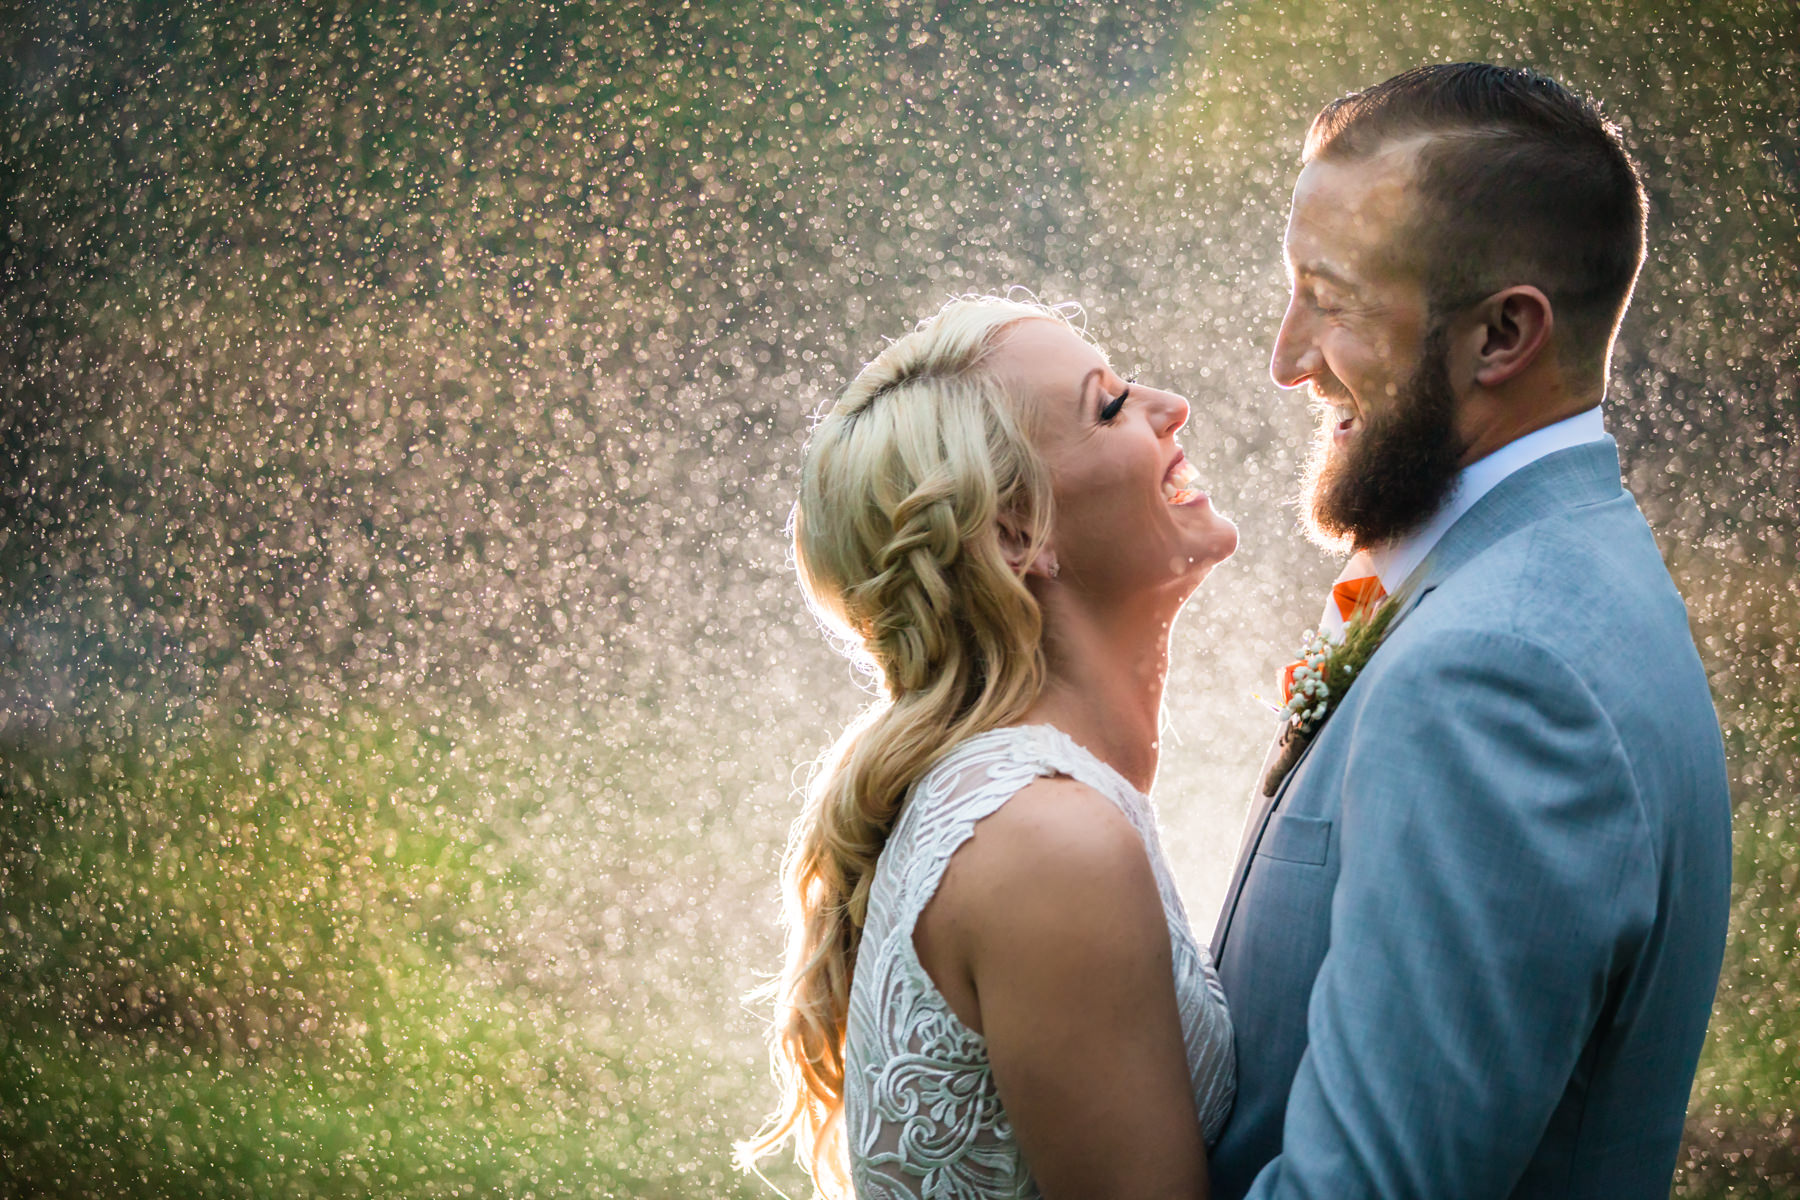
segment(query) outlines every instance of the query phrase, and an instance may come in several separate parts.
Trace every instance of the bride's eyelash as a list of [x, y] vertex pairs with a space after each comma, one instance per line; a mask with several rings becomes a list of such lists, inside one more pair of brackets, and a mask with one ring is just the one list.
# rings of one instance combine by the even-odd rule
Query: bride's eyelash
[[1108, 423], [1115, 419], [1122, 408], [1131, 391], [1131, 384], [1135, 382], [1135, 375], [1126, 381], [1126, 386], [1118, 396], [1112, 397], [1099, 413], [1099, 422]]

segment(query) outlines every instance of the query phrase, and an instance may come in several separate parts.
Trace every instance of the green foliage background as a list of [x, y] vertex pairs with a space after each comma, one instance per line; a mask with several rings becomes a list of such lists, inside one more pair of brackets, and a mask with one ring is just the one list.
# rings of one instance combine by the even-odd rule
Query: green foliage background
[[780, 534], [808, 416], [877, 345], [952, 292], [1027, 283], [1048, 299], [1081, 298], [1101, 339], [1195, 400], [1188, 452], [1243, 530], [1245, 549], [1178, 630], [1172, 748], [1158, 794], [1195, 911], [1216, 896], [1267, 729], [1243, 700], [1282, 660], [1334, 570], [1294, 538], [1290, 491], [1308, 420], [1262, 373], [1282, 294], [1279, 241], [1299, 137], [1320, 101], [1420, 61], [1470, 57], [1535, 65], [1604, 99], [1647, 167], [1654, 249], [1619, 346], [1608, 422], [1690, 608], [1725, 726], [1739, 820], [1732, 943], [1675, 1189], [1678, 1196], [1787, 1196], [1800, 1186], [1800, 1001], [1791, 984], [1800, 935], [1800, 527], [1795, 354], [1800, 335], [1800, 15], [1777, 3], [1446, 3], [852, 4], [167, 5], [110, 0], [85, 6], [0, 4], [0, 1039], [0, 1192], [23, 1196], [771, 1195], [727, 1160], [767, 1103], [756, 1018], [738, 999], [777, 958], [772, 879], [798, 773], [861, 701], [798, 604]]

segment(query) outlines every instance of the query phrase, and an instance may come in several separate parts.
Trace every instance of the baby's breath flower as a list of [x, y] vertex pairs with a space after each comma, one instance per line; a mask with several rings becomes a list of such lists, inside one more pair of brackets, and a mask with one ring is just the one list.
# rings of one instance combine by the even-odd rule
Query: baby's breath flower
[[1306, 631], [1298, 660], [1290, 669], [1287, 701], [1280, 710], [1300, 733], [1308, 735], [1314, 732], [1330, 710], [1333, 696], [1346, 693], [1353, 677], [1379, 644], [1395, 611], [1394, 601], [1390, 599], [1371, 614], [1350, 620], [1339, 638], [1333, 638], [1311, 629]]

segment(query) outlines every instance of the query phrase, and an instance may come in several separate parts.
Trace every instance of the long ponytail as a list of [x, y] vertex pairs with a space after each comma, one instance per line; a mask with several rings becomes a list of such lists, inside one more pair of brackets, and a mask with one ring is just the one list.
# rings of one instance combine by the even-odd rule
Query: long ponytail
[[746, 1164], [793, 1138], [797, 1157], [825, 1195], [849, 1194], [842, 1120], [847, 1005], [875, 867], [912, 785], [949, 750], [969, 736], [1016, 721], [1039, 695], [1045, 676], [1039, 605], [1002, 549], [1001, 522], [1006, 519], [1027, 540], [1026, 562], [1041, 546], [1050, 522], [1050, 480], [1027, 435], [1028, 412], [1007, 396], [988, 361], [1005, 328], [1025, 319], [1066, 320], [1055, 308], [990, 297], [958, 299], [884, 350], [857, 377], [812, 433], [792, 525], [800, 579], [814, 610], [880, 683], [885, 695], [846, 729], [810, 781], [804, 810], [794, 826], [783, 868], [784, 917], [789, 934], [785, 968], [776, 985], [772, 1056], [783, 1100], [765, 1128], [739, 1150]]

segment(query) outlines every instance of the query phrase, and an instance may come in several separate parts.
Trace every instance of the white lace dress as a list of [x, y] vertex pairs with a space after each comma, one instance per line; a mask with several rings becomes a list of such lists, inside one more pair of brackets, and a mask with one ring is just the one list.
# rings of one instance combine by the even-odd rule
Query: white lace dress
[[845, 1124], [852, 1176], [859, 1200], [980, 1200], [1037, 1196], [996, 1090], [983, 1037], [964, 1026], [947, 1005], [916, 956], [912, 931], [952, 856], [980, 822], [1037, 777], [1062, 774], [1097, 790], [1124, 813], [1143, 839], [1165, 909], [1173, 954], [1173, 972], [1192, 1087], [1206, 1140], [1210, 1146], [1225, 1123], [1235, 1091], [1232, 1033], [1224, 995], [1207, 952], [1195, 940], [1163, 855], [1149, 801], [1109, 767], [1051, 725], [1001, 728], [966, 740], [919, 780], [879, 860], [850, 994], [846, 1049]]

